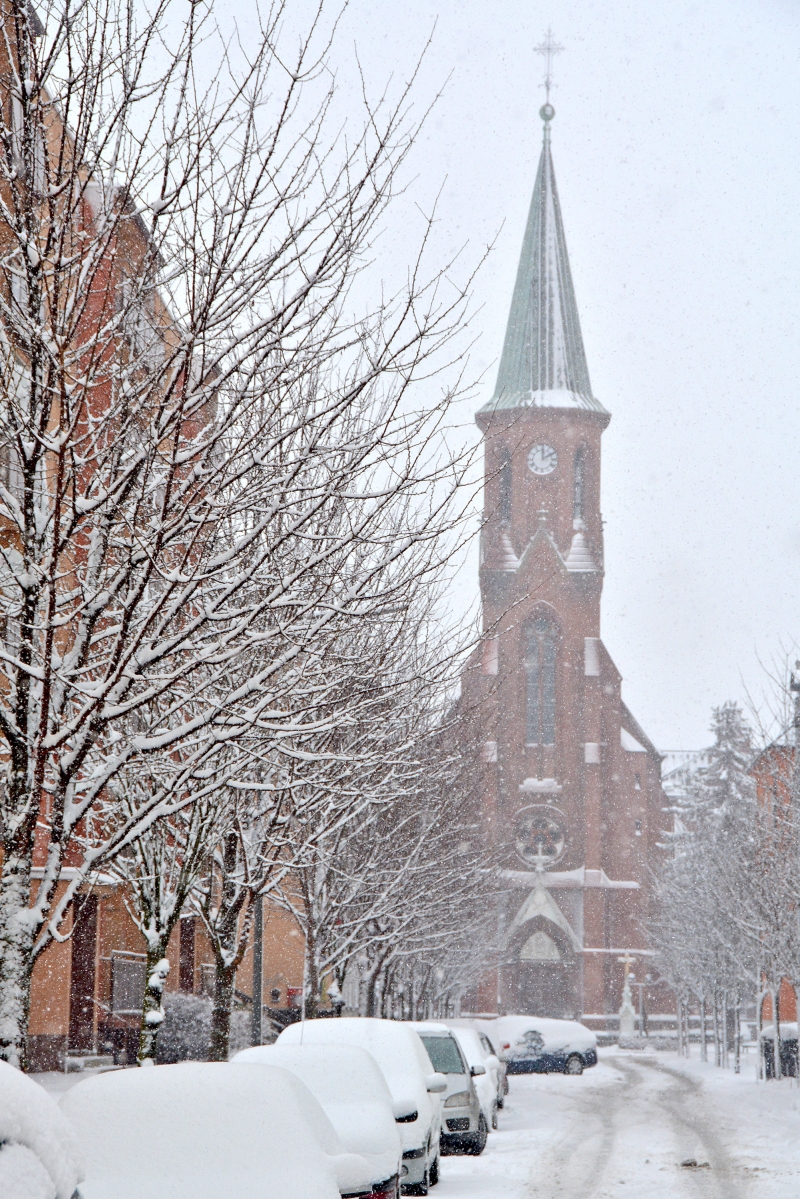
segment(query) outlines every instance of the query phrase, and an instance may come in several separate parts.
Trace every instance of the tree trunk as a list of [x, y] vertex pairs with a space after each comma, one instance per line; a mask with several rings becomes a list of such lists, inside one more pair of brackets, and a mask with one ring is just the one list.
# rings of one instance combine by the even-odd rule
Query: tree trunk
[[701, 1060], [707, 1063], [708, 1059], [706, 1029], [706, 1008], [705, 995], [700, 1000], [700, 1019], [701, 1023], [700, 1052]]
[[728, 1010], [727, 997], [727, 990], [723, 990], [722, 995], [722, 1007], [721, 1011], [722, 1023], [722, 1062], [723, 1068], [727, 1069], [729, 1064]]
[[377, 1015], [376, 1008], [376, 995], [378, 979], [380, 967], [371, 971], [367, 982], [366, 991], [366, 1016], [373, 1017]]
[[715, 988], [714, 997], [714, 1013], [711, 1014], [714, 1016], [714, 1066], [722, 1066], [722, 1058], [720, 1042], [720, 994]]
[[758, 1079], [764, 1078], [765, 1067], [764, 1056], [764, 1044], [762, 1039], [763, 1027], [763, 1005], [764, 995], [762, 989], [762, 980], [760, 968], [759, 970], [756, 981], [757, 985], [757, 1038], [758, 1066], [757, 1075]]
[[780, 1003], [779, 994], [780, 982], [779, 980], [778, 987], [773, 993], [774, 1040], [774, 1067], [776, 1080], [780, 1080], [782, 1074], [780, 1028]]
[[736, 1001], [734, 1009], [735, 1022], [734, 1039], [734, 1069], [736, 1075], [740, 1074], [741, 1060], [741, 1003], [739, 995], [737, 991]]
[[167, 946], [160, 938], [157, 942], [148, 945], [146, 964], [146, 983], [143, 1001], [138, 1057], [138, 1065], [155, 1064], [158, 1034], [164, 1019], [163, 996], [164, 986], [170, 967], [165, 955]]
[[229, 1056], [231, 1016], [236, 972], [236, 965], [227, 966], [217, 960], [215, 971], [214, 992], [209, 1050], [209, 1060], [226, 1062]]
[[313, 946], [307, 948], [304, 976], [304, 994], [303, 998], [305, 1019], [311, 1020], [317, 1018], [319, 1007], [319, 976]]
[[26, 1069], [26, 1044], [29, 1014], [33, 947], [35, 932], [26, 921], [20, 921], [19, 914], [28, 912], [30, 896], [30, 863], [19, 856], [14, 860], [9, 855], [4, 859], [0, 876], [0, 1058], [21, 1069]]

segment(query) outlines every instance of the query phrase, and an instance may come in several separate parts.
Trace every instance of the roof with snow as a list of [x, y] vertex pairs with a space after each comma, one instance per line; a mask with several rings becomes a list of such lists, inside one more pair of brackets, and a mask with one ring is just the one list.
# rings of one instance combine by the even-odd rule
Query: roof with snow
[[481, 410], [481, 414], [527, 407], [576, 408], [605, 414], [606, 410], [592, 394], [571, 274], [550, 149], [550, 122], [554, 110], [542, 109], [544, 120], [544, 140], [517, 275], [495, 392], [492, 398]]

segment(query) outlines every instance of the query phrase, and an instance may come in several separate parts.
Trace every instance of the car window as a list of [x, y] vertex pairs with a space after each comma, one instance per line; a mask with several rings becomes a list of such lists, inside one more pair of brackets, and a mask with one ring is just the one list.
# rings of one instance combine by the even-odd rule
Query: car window
[[479, 1034], [480, 1036], [481, 1043], [487, 1054], [494, 1055], [494, 1050], [491, 1044], [485, 1034]]
[[453, 1038], [446, 1036], [422, 1035], [422, 1039], [435, 1071], [447, 1074], [461, 1074], [465, 1072], [463, 1061], [456, 1042]]

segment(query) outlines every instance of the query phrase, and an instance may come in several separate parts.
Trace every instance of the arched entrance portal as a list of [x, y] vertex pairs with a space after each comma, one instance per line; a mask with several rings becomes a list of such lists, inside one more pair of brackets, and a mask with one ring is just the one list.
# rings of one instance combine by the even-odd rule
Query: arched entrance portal
[[578, 965], [573, 948], [564, 932], [540, 917], [520, 927], [509, 946], [505, 965], [501, 973], [501, 991], [505, 1012], [561, 1018], [574, 1018], [579, 1011]]

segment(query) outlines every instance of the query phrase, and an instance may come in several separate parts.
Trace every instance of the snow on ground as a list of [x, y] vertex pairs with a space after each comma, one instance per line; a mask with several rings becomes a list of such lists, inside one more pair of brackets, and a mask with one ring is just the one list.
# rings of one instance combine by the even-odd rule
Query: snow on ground
[[[444, 1157], [436, 1199], [689, 1199], [791, 1199], [800, 1193], [800, 1090], [792, 1080], [766, 1083], [756, 1081], [754, 1060], [745, 1061], [740, 1077], [695, 1059], [687, 1061], [674, 1054], [602, 1050], [600, 1064], [577, 1078], [557, 1075], [512, 1075], [505, 1109], [499, 1113], [499, 1131], [492, 1134], [482, 1158]], [[681, 1161], [696, 1159], [697, 1168], [681, 1167]]]

